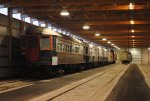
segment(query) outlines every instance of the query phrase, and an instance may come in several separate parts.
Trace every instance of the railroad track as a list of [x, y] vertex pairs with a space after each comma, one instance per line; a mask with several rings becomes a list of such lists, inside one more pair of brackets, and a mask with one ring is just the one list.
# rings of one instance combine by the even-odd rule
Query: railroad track
[[[84, 86], [91, 82], [94, 82], [95, 79], [95, 82], [97, 78], [98, 79], [105, 75], [107, 75], [113, 73], [113, 71], [117, 71], [115, 72], [115, 76], [114, 76], [104, 84], [101, 88], [103, 88], [108, 85], [113, 81], [114, 81], [115, 78], [119, 75], [121, 75], [119, 74], [123, 71], [126, 71], [124, 70], [128, 68], [124, 68], [126, 67], [128, 67], [124, 65], [124, 67], [121, 67], [123, 65], [119, 65], [119, 66], [115, 66], [115, 67], [108, 70], [105, 70], [105, 71], [101, 73], [96, 75], [93, 77], [89, 79], [84, 81], [84, 82], [78, 84], [66, 90], [64, 90], [64, 91], [53, 96], [46, 98], [48, 99], [45, 98], [46, 101], [56, 101], [54, 100], [60, 97], [60, 96], [64, 96], [63, 95], [68, 93], [82, 86]], [[91, 99], [97, 94], [95, 93], [99, 93], [100, 90], [99, 89], [96, 91], [95, 92], [92, 96], [90, 96], [89, 100], [86, 101], [90, 101], [90, 99]], [[41, 99], [39, 98], [41, 97], [30, 100], [31, 101], [40, 101]], [[120, 67], [122, 68], [120, 70], [119, 67]]]
[[[20, 79], [8, 80], [0, 81], [0, 93], [2, 93], [13, 90], [28, 86], [43, 82], [48, 82], [54, 79], [56, 77], [48, 79], [44, 80], [46, 79], [42, 80], [44, 79], [38, 80], [34, 80], [26, 79], [28, 80]], [[64, 76], [63, 74], [62, 76]], [[68, 76], [67, 74], [66, 76]]]
[[0, 82], [0, 93], [2, 93], [13, 90], [18, 89], [23, 87], [28, 86], [32, 84], [32, 81], [28, 80], [6, 80], [8, 81], [4, 81]]

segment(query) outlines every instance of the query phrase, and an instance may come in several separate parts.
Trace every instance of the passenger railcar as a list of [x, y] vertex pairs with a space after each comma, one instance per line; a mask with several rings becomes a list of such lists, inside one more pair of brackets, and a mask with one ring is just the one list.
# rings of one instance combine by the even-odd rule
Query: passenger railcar
[[131, 52], [127, 51], [119, 51], [119, 53], [117, 55], [119, 59], [123, 64], [127, 64], [131, 62], [132, 60], [132, 56]]
[[114, 55], [114, 51], [105, 49], [101, 47], [90, 44], [69, 36], [58, 33], [55, 32], [47, 28], [38, 27], [32, 26], [30, 26], [26, 31], [26, 35], [23, 35], [21, 39], [21, 45], [22, 55], [25, 57], [26, 63], [28, 66], [41, 67], [50, 69], [50, 71], [57, 71], [61, 70], [70, 71], [70, 69], [74, 70], [78, 70], [82, 67], [93, 67], [106, 64], [114, 63], [115, 61]]

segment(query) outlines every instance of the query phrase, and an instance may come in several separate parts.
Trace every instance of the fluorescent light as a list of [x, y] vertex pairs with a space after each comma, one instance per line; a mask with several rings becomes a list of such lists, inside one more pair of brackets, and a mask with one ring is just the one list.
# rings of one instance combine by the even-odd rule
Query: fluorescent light
[[132, 10], [134, 9], [134, 6], [131, 2], [129, 5], [129, 9]]
[[65, 16], [69, 16], [69, 12], [65, 9], [63, 9], [60, 13], [60, 15]]
[[108, 39], [104, 38], [101, 40], [105, 41]]
[[84, 30], [88, 30], [90, 27], [91, 26], [85, 25], [83, 27]]

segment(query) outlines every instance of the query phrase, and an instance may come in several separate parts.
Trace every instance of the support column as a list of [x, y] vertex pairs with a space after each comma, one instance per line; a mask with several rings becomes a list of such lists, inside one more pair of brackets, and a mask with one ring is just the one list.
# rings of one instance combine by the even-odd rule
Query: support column
[[8, 45], [9, 55], [8, 53], [9, 59], [9, 77], [12, 77], [12, 8], [8, 8], [8, 15], [9, 19], [8, 22], [8, 26], [9, 40], [9, 45], [8, 43], [9, 47]]

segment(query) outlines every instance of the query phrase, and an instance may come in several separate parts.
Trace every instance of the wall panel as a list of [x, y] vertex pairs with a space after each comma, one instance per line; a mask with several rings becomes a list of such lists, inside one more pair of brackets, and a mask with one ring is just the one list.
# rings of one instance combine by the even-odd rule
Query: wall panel
[[3, 26], [0, 26], [0, 36], [8, 36], [8, 28]]
[[12, 27], [18, 29], [20, 28], [20, 24], [21, 22], [20, 21], [16, 19], [12, 19]]
[[8, 26], [8, 17], [4, 15], [0, 14], [0, 25]]
[[148, 53], [148, 49], [144, 48], [143, 50], [142, 48], [142, 64], [148, 64], [148, 60], [149, 56]]
[[12, 29], [12, 37], [19, 38], [20, 36], [20, 31], [15, 29]]
[[141, 63], [141, 49], [139, 48], [130, 48], [129, 51], [131, 52], [133, 60], [132, 59], [132, 63]]
[[0, 78], [6, 77], [10, 74], [8, 74], [9, 69], [7, 68], [0, 68]]
[[9, 41], [8, 37], [1, 37], [0, 35], [0, 46], [7, 46], [8, 48], [8, 41]]
[[1, 68], [6, 67], [8, 66], [8, 58], [0, 58], [0, 68], [3, 67]]
[[8, 57], [8, 48], [4, 47], [0, 47], [0, 57]]
[[8, 45], [9, 41], [8, 36], [9, 35], [8, 32], [8, 27], [7, 29], [8, 25], [8, 17], [4, 15], [1, 15], [0, 13], [0, 78], [3, 77], [9, 76], [8, 75], [8, 64], [9, 66], [8, 59]]

